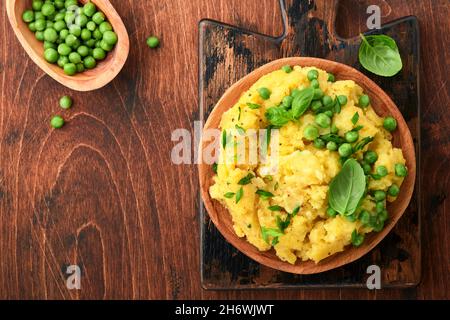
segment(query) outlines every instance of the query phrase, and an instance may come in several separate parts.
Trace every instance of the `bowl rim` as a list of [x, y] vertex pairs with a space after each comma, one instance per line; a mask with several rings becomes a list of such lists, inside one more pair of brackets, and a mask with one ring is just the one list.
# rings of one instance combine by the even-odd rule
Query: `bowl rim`
[[[355, 68], [335, 61], [312, 57], [288, 57], [275, 60], [261, 66], [237, 81], [226, 90], [209, 115], [202, 132], [199, 147], [198, 171], [201, 197], [206, 210], [213, 223], [228, 242], [245, 255], [265, 266], [282, 271], [297, 274], [313, 274], [323, 272], [343, 266], [360, 258], [369, 252], [380, 243], [393, 228], [404, 213], [410, 202], [414, 189], [416, 177], [416, 160], [415, 149], [411, 133], [401, 112], [392, 100], [377, 84]], [[404, 180], [402, 186], [402, 192], [394, 202], [399, 205], [399, 209], [388, 221], [382, 231], [378, 233], [372, 232], [366, 235], [366, 240], [361, 247], [346, 247], [343, 251], [332, 255], [316, 263], [310, 260], [302, 261], [299, 257], [294, 265], [282, 260], [276, 256], [274, 248], [267, 251], [260, 251], [246, 240], [245, 236], [241, 238], [237, 236], [235, 232], [225, 227], [215, 209], [216, 204], [229, 214], [227, 219], [231, 219], [231, 214], [220, 202], [211, 198], [209, 194], [209, 188], [212, 184], [212, 170], [210, 165], [203, 163], [202, 158], [203, 149], [205, 142], [203, 133], [206, 129], [219, 127], [213, 125], [215, 118], [211, 116], [218, 110], [223, 109], [218, 121], [224, 112], [232, 107], [238, 101], [226, 101], [229, 94], [235, 90], [241, 90], [237, 100], [253, 84], [264, 75], [279, 69], [284, 65], [299, 66], [304, 67], [313, 66], [334, 74], [338, 79], [340, 73], [347, 73], [352, 75], [354, 81], [363, 88], [365, 92], [374, 92], [379, 99], [386, 107], [398, 122], [397, 133], [402, 132], [400, 139], [405, 141], [401, 145], [402, 153], [406, 147], [408, 152], [403, 154], [407, 162], [409, 174]], [[377, 114], [383, 113], [378, 110], [382, 105], [372, 106]], [[394, 133], [393, 138], [399, 135]], [[401, 198], [402, 202], [397, 203]]]

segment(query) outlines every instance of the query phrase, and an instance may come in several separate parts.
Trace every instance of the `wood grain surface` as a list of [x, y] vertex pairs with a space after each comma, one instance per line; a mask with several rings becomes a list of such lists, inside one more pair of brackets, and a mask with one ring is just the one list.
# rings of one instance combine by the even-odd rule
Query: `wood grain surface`
[[[271, 35], [281, 35], [282, 27], [278, 0], [169, 0], [112, 0], [127, 27], [131, 40], [130, 56], [123, 70], [113, 82], [101, 90], [89, 93], [77, 93], [64, 88], [42, 72], [28, 57], [16, 38], [7, 20], [4, 2], [0, 4], [0, 232], [0, 299], [86, 299], [90, 298], [147, 299], [219, 298], [304, 299], [449, 299], [449, 228], [448, 207], [450, 139], [449, 82], [450, 7], [447, 0], [382, 0], [383, 23], [412, 13], [418, 17], [421, 29], [422, 157], [423, 249], [422, 282], [414, 289], [373, 291], [340, 289], [324, 290], [247, 291], [205, 291], [201, 289], [199, 266], [199, 229], [197, 201], [198, 185], [196, 166], [175, 166], [170, 163], [171, 131], [181, 127], [193, 131], [193, 122], [198, 119], [198, 22], [203, 18], [215, 19]], [[336, 30], [342, 36], [352, 36], [365, 29], [365, 9], [371, 1], [341, 0]], [[65, 285], [65, 268], [73, 263], [82, 266], [82, 291], [68, 291]], [[61, 131], [50, 131], [49, 119], [60, 112], [69, 122]], [[149, 34], [158, 34], [163, 41], [160, 50], [149, 50], [144, 41]], [[72, 110], [61, 112], [57, 100], [64, 94], [72, 95], [75, 102]]]

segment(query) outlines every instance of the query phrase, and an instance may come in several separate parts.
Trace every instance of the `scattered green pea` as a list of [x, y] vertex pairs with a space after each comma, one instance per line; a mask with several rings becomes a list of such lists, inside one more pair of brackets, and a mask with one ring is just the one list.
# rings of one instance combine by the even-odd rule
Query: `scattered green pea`
[[35, 36], [37, 40], [42, 42], [43, 40], [44, 42], [44, 32], [42, 31], [36, 31], [35, 34]]
[[60, 99], [59, 103], [61, 108], [66, 110], [71, 108], [73, 103], [72, 98], [68, 96], [64, 96]]
[[41, 11], [42, 7], [44, 3], [44, 1], [38, 0], [33, 0], [32, 5], [33, 10], [36, 11]]
[[88, 17], [93, 17], [97, 10], [95, 4], [91, 2], [89, 2], [85, 4], [83, 8], [83, 13]]
[[354, 131], [350, 131], [345, 134], [345, 140], [350, 143], [354, 143], [355, 142], [359, 139], [359, 135], [358, 132]]
[[307, 77], [309, 80], [310, 81], [315, 80], [313, 79], [318, 79], [319, 74], [317, 70], [313, 69], [309, 71], [308, 70]]
[[99, 29], [102, 34], [103, 34], [108, 31], [112, 31], [113, 29], [110, 23], [105, 21], [106, 22], [102, 22], [99, 26]]
[[71, 63], [68, 63], [64, 65], [64, 71], [66, 75], [72, 76], [76, 74], [77, 69], [75, 64]]
[[330, 127], [331, 123], [331, 120], [329, 116], [323, 113], [319, 113], [321, 114], [316, 115], [315, 119], [315, 123], [321, 127], [323, 128], [327, 128]]
[[328, 110], [324, 112], [324, 114], [331, 118], [333, 117], [333, 111], [329, 110]]
[[317, 149], [321, 149], [325, 148], [325, 143], [322, 139], [318, 138], [316, 139], [315, 139], [313, 143], [314, 145]]
[[364, 94], [360, 96], [358, 105], [362, 108], [364, 108], [368, 107], [370, 103], [370, 99], [369, 96]]
[[291, 96], [285, 96], [282, 100], [282, 105], [286, 107], [286, 108], [290, 108], [292, 104], [294, 98]]
[[47, 17], [48, 17], [54, 14], [56, 9], [55, 8], [53, 4], [49, 2], [45, 2], [47, 3], [44, 3], [41, 9], [42, 14]]
[[378, 156], [376, 152], [371, 150], [368, 150], [364, 155], [364, 160], [369, 164], [373, 164], [378, 160]]
[[378, 166], [376, 169], [377, 174], [381, 177], [383, 177], [387, 176], [388, 172], [387, 168], [384, 166]]
[[99, 48], [95, 48], [94, 50], [93, 48], [93, 56], [97, 61], [105, 59], [106, 55], [106, 53], [103, 49]]
[[348, 100], [346, 96], [344, 95], [339, 95], [337, 98], [338, 101], [341, 106], [345, 106], [346, 105]]
[[371, 171], [371, 166], [369, 164], [365, 163], [361, 165], [363, 166], [362, 167], [365, 175], [369, 175]]
[[101, 12], [96, 12], [92, 17], [92, 21], [93, 21], [98, 25], [99, 25], [103, 22], [104, 22], [106, 18], [104, 14]]
[[331, 96], [330, 96], [327, 95], [323, 96], [322, 100], [322, 104], [325, 106], [331, 106], [329, 105], [333, 104], [333, 100]]
[[290, 73], [292, 72], [292, 67], [288, 65], [286, 65], [281, 68], [284, 72], [289, 74]]
[[321, 99], [324, 95], [323, 91], [319, 88], [318, 88], [314, 90], [314, 94], [313, 98], [314, 100], [319, 99]]
[[328, 82], [335, 82], [335, 77], [332, 73], [328, 73]]
[[381, 190], [376, 190], [374, 193], [374, 197], [376, 201], [382, 201], [386, 199], [386, 192], [385, 192]]
[[388, 190], [388, 194], [393, 197], [397, 197], [400, 191], [400, 188], [395, 184], [394, 184], [390, 186]]
[[319, 134], [319, 130], [314, 126], [313, 125], [309, 125], [305, 127], [303, 135], [304, 135], [305, 139], [310, 140], [308, 141], [313, 141], [318, 138]]
[[351, 144], [347, 143], [344, 143], [339, 147], [338, 151], [340, 156], [342, 157], [346, 157], [350, 156], [353, 152], [353, 150]]
[[67, 56], [63, 56], [61, 55], [58, 60], [57, 63], [59, 67], [63, 68], [65, 64], [69, 63], [69, 58]]
[[51, 63], [55, 63], [57, 62], [59, 58], [59, 54], [58, 53], [55, 49], [51, 48], [49, 48], [45, 50], [44, 54], [45, 60]]
[[313, 112], [317, 112], [318, 110], [322, 108], [323, 105], [321, 101], [317, 100], [314, 100], [311, 104], [311, 109]]
[[384, 201], [379, 201], [375, 203], [377, 204], [376, 205], [375, 208], [377, 213], [378, 213], [384, 210], [385, 209], [385, 205]]
[[50, 123], [53, 128], [58, 129], [63, 127], [65, 123], [64, 119], [60, 116], [55, 116], [51, 119], [51, 123]]
[[310, 83], [311, 87], [316, 88], [314, 89], [319, 89], [320, 87], [319, 81], [317, 79], [313, 79]]
[[27, 10], [23, 13], [22, 17], [23, 21], [27, 23], [29, 23], [33, 22], [35, 18], [34, 13], [32, 10]]
[[271, 92], [270, 90], [264, 87], [262, 87], [257, 90], [262, 99], [267, 100], [270, 98]]
[[338, 144], [337, 146], [336, 142], [332, 141], [329, 141], [326, 146], [328, 150], [332, 151], [336, 151], [338, 148]]
[[156, 48], [160, 45], [160, 41], [156, 36], [152, 36], [148, 38], [147, 38], [146, 42], [149, 47], [152, 48]]

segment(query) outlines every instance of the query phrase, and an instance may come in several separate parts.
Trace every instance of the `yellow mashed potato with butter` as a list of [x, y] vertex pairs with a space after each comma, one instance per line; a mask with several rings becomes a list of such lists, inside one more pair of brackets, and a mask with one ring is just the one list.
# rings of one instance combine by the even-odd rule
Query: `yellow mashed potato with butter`
[[[318, 84], [324, 95], [336, 101], [338, 96], [346, 96], [346, 103], [331, 116], [332, 126], [324, 128], [315, 123], [316, 115], [310, 108], [297, 119], [293, 119], [281, 127], [278, 132], [277, 169], [273, 170], [271, 157], [266, 163], [239, 162], [226, 160], [225, 148], [231, 148], [229, 143], [223, 144], [214, 182], [210, 189], [210, 195], [224, 205], [231, 214], [236, 234], [240, 237], [244, 237], [261, 251], [274, 249], [281, 260], [294, 264], [297, 259], [319, 261], [343, 250], [352, 243], [352, 234], [363, 235], [374, 230], [372, 224], [360, 220], [363, 210], [373, 216], [379, 202], [393, 201], [398, 193], [393, 186], [401, 187], [404, 176], [396, 174], [396, 165], [406, 165], [401, 149], [392, 147], [390, 132], [383, 127], [383, 119], [377, 115], [370, 105], [363, 107], [358, 105], [363, 89], [351, 80], [329, 81], [327, 72], [316, 68], [295, 66], [289, 72], [278, 70], [264, 76], [242, 95], [238, 102], [222, 116], [220, 127], [229, 140], [233, 140], [251, 129], [266, 129], [270, 124], [265, 113], [270, 108], [282, 104], [283, 99], [296, 89], [301, 90], [311, 86], [308, 72], [316, 70]], [[364, 165], [364, 155], [370, 150], [376, 152], [377, 158], [370, 166], [368, 191], [357, 210], [352, 216], [329, 213], [329, 184], [342, 168], [341, 157], [338, 150], [331, 150], [323, 146], [316, 147], [313, 142], [305, 138], [305, 128], [312, 125], [317, 128], [320, 136], [328, 134], [333, 126], [337, 136], [344, 137], [347, 132], [354, 130], [358, 132], [358, 140], [354, 145], [366, 137], [374, 138], [351, 156]], [[385, 174], [377, 175], [376, 168], [381, 166], [388, 170]], [[385, 200], [376, 199], [374, 191], [379, 191], [378, 198], [385, 194]], [[261, 92], [260, 88], [266, 88], [266, 92]], [[263, 97], [265, 93], [271, 95]]]

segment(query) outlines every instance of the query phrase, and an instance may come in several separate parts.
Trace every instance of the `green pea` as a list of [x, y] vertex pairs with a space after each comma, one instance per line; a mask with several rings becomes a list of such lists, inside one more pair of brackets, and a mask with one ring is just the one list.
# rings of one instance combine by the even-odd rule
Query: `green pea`
[[59, 9], [63, 9], [65, 4], [64, 1], [65, 0], [55, 0], [54, 3], [56, 8]]
[[328, 82], [335, 82], [335, 77], [332, 73], [328, 73]]
[[355, 222], [357, 220], [358, 216], [359, 216], [357, 212], [356, 211], [354, 212], [350, 215], [346, 215], [345, 217], [348, 221], [353, 222]]
[[95, 4], [91, 3], [93, 2], [89, 2], [85, 4], [83, 8], [83, 12], [87, 17], [91, 17], [95, 14], [97, 10]]
[[98, 25], [99, 25], [105, 21], [105, 15], [101, 12], [96, 12], [92, 17], [92, 21], [93, 21]]
[[396, 122], [395, 118], [388, 116], [390, 117], [386, 117], [383, 122], [383, 125], [385, 129], [391, 132], [395, 131], [397, 127], [397, 120]]
[[306, 140], [313, 141], [318, 138], [319, 134], [319, 130], [314, 126], [313, 125], [309, 125], [305, 127], [303, 134]]
[[58, 32], [59, 32], [67, 27], [65, 22], [63, 21], [56, 21], [53, 26], [54, 29]]
[[46, 27], [46, 21], [43, 19], [39, 19], [35, 21], [35, 27], [37, 31], [44, 31]]
[[374, 151], [368, 150], [364, 155], [364, 160], [369, 164], [373, 164], [378, 160], [378, 156], [376, 152]]
[[376, 169], [377, 174], [381, 177], [383, 177], [387, 176], [388, 172], [387, 168], [384, 166], [378, 166]]
[[315, 123], [320, 126], [320, 127], [325, 128], [329, 127], [331, 124], [331, 120], [329, 116], [323, 113], [319, 113], [321, 114], [316, 115], [315, 119]]
[[118, 39], [118, 37], [116, 33], [112, 31], [105, 31], [103, 34], [103, 40], [107, 43], [111, 45], [115, 45], [117, 43]]
[[354, 131], [350, 131], [345, 134], [345, 140], [350, 143], [354, 143], [355, 142], [359, 139], [359, 135], [358, 132]]
[[346, 96], [344, 95], [339, 95], [337, 98], [338, 101], [341, 106], [345, 106], [346, 105], [348, 100]]
[[271, 91], [268, 89], [264, 87], [262, 87], [257, 90], [262, 99], [267, 100], [269, 99], [271, 95]]
[[63, 68], [65, 64], [69, 63], [69, 58], [66, 56], [60, 56], [57, 62], [57, 63], [59, 67]]
[[371, 221], [371, 226], [375, 232], [380, 232], [384, 227], [384, 221], [383, 221], [377, 217], [376, 218], [375, 216], [373, 221]]
[[98, 28], [94, 30], [92, 34], [93, 37], [97, 40], [101, 40], [103, 37], [103, 35]]
[[317, 70], [313, 69], [309, 71], [308, 70], [307, 77], [309, 81], [311, 81], [315, 79], [318, 79], [319, 74]]
[[58, 38], [58, 34], [55, 29], [49, 28], [44, 31], [44, 40], [52, 43], [56, 42]]
[[102, 48], [104, 50], [108, 52], [112, 50], [113, 48], [113, 46], [107, 43], [103, 40], [101, 40], [100, 43], [100, 48]]
[[65, 123], [64, 119], [60, 116], [54, 116], [51, 120], [51, 122], [50, 123], [53, 128], [58, 129], [59, 129], [63, 127]]
[[67, 44], [63, 43], [58, 46], [58, 53], [63, 56], [68, 56], [72, 51], [72, 49]]
[[27, 10], [22, 14], [22, 18], [24, 22], [29, 23], [33, 22], [35, 18], [34, 13], [32, 10]]
[[64, 19], [65, 23], [69, 26], [73, 25], [74, 22], [76, 18], [76, 16], [75, 12], [71, 11], [67, 11], [69, 12], [66, 12]]
[[365, 95], [360, 96], [358, 105], [362, 108], [366, 108], [370, 104], [370, 100], [369, 96], [364, 94]]
[[43, 1], [39, 0], [33, 0], [32, 5], [33, 10], [37, 11], [41, 11], [42, 7], [44, 3]]
[[75, 63], [73, 64], [77, 64], [81, 62], [82, 61], [81, 56], [80, 54], [76, 52], [73, 52], [69, 54], [69, 58], [70, 62]]
[[291, 74], [292, 70], [291, 66], [287, 65], [286, 65], [281, 68], [284, 72], [289, 74], [290, 72]]
[[102, 60], [105, 59], [106, 55], [106, 53], [103, 49], [99, 48], [95, 48], [93, 51], [93, 55], [94, 59], [98, 60]]
[[400, 163], [396, 163], [398, 164], [395, 164], [395, 172], [396, 176], [401, 177], [406, 177], [407, 175], [407, 170], [406, 166]]
[[362, 167], [365, 175], [369, 175], [371, 171], [371, 166], [369, 164], [365, 163], [361, 165], [363, 166]]
[[361, 213], [359, 218], [362, 224], [365, 226], [369, 225], [370, 221], [370, 214], [367, 210], [363, 210]]
[[337, 210], [336, 212], [333, 208], [329, 207], [326, 212], [329, 217], [335, 217], [337, 214]]
[[90, 31], [87, 29], [83, 29], [81, 32], [81, 39], [85, 41], [90, 40], [92, 36], [91, 31]]
[[69, 30], [70, 34], [75, 35], [73, 36], [80, 37], [81, 35], [81, 27], [75, 24], [71, 24], [73, 25], [69, 25]]
[[316, 79], [314, 79], [310, 82], [311, 86], [312, 87], [316, 89], [319, 89], [320, 87], [319, 81]]
[[79, 54], [83, 57], [85, 57], [89, 55], [89, 48], [86, 46], [79, 46], [77, 50], [78, 54]]
[[323, 95], [322, 102], [324, 106], [331, 106], [329, 105], [333, 104], [333, 100], [332, 97], [331, 97], [327, 95], [325, 95], [324, 97]]
[[43, 42], [44, 40], [44, 32], [42, 31], [36, 31], [35, 34], [36, 39], [39, 41]]
[[64, 22], [65, 14], [66, 13], [61, 12], [56, 14], [54, 19], [55, 21], [55, 23], [60, 21]]
[[320, 99], [322, 98], [324, 94], [322, 90], [319, 88], [320, 89], [316, 89], [315, 88], [314, 93], [313, 99], [315, 100]]
[[385, 209], [384, 209], [378, 213], [378, 219], [384, 223], [385, 221], [389, 219], [389, 215], [387, 210]]
[[328, 110], [324, 112], [324, 114], [331, 118], [333, 117], [333, 112], [330, 110]]
[[95, 68], [96, 64], [96, 60], [91, 56], [89, 56], [84, 59], [84, 65], [86, 69], [91, 69]]
[[57, 49], [57, 48], [56, 44], [52, 43], [53, 42], [44, 41], [44, 52], [47, 49], [51, 48], [53, 49]]
[[378, 213], [384, 210], [385, 209], [385, 205], [384, 201], [380, 201], [376, 202], [376, 212]]
[[374, 193], [374, 197], [376, 201], [382, 201], [386, 199], [386, 192], [385, 192], [381, 190], [376, 190]]
[[72, 47], [75, 51], [76, 50], [80, 47], [81, 43], [79, 39], [77, 38], [75, 42]]
[[77, 25], [81, 27], [81, 28], [85, 26], [87, 25], [85, 24], [87, 24], [89, 20], [88, 19], [84, 14], [79, 14], [81, 15], [76, 16], [75, 23]]
[[353, 152], [351, 144], [347, 143], [343, 143], [339, 148], [338, 151], [340, 156], [342, 157], [346, 157], [350, 156]]
[[318, 110], [322, 108], [322, 106], [323, 106], [321, 101], [317, 100], [316, 100], [312, 102], [311, 106], [311, 110], [314, 112], [320, 111]]
[[66, 0], [65, 3], [65, 8], [68, 9], [71, 7], [76, 6], [78, 6], [78, 0]]
[[102, 34], [106, 32], [107, 31], [112, 31], [113, 29], [110, 23], [105, 21], [106, 22], [102, 22], [99, 26], [99, 29]]
[[65, 42], [68, 46], [72, 47], [75, 46], [75, 45], [77, 41], [77, 37], [75, 35], [71, 34], [70, 34], [65, 38]]
[[89, 31], [93, 32], [97, 27], [95, 23], [96, 22], [90, 21], [89, 21], [86, 26], [86, 27]]
[[78, 74], [79, 73], [83, 72], [85, 71], [85, 67], [83, 63], [78, 63], [76, 66]]
[[85, 44], [86, 46], [90, 48], [94, 48], [96, 43], [96, 40], [94, 39], [90, 39], [86, 41]]
[[394, 184], [390, 186], [388, 190], [388, 194], [393, 197], [397, 197], [400, 191], [400, 188], [395, 184]]
[[333, 141], [329, 141], [326, 146], [328, 150], [332, 151], [336, 151], [338, 149], [338, 145]]
[[314, 143], [314, 145], [317, 149], [321, 149], [325, 148], [325, 143], [322, 139], [318, 138], [316, 140], [315, 138], [313, 145]]
[[56, 10], [53, 4], [48, 2], [44, 3], [41, 9], [41, 11], [43, 15], [48, 17], [54, 14]]
[[62, 98], [61, 96], [59, 103], [61, 108], [66, 109], [66, 110], [71, 108], [73, 103], [71, 97], [67, 96], [63, 96]]
[[34, 15], [35, 21], [40, 20], [44, 20], [47, 18], [41, 13], [43, 12], [38, 11], [34, 13]]
[[331, 125], [331, 129], [330, 130], [332, 134], [337, 134], [339, 130], [335, 124], [334, 123]]
[[46, 27], [47, 29], [52, 28], [53, 28], [53, 24], [54, 25], [52, 21], [46, 21]]
[[66, 63], [63, 68], [66, 75], [72, 76], [76, 74], [77, 70], [76, 65], [72, 63]]
[[151, 48], [156, 48], [160, 45], [160, 41], [156, 36], [152, 36], [148, 38], [147, 39], [147, 45]]
[[28, 27], [31, 32], [36, 32], [37, 30], [35, 24], [35, 22], [32, 22], [28, 24]]
[[69, 34], [70, 34], [68, 29], [64, 29], [62, 30], [61, 30], [59, 35], [61, 40], [65, 41], [65, 40]]
[[55, 49], [51, 48], [49, 48], [45, 50], [44, 54], [45, 60], [51, 63], [56, 63], [59, 58], [59, 54], [58, 53]]
[[294, 98], [291, 96], [285, 96], [282, 100], [282, 105], [286, 108], [290, 108], [292, 104]]

